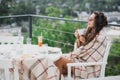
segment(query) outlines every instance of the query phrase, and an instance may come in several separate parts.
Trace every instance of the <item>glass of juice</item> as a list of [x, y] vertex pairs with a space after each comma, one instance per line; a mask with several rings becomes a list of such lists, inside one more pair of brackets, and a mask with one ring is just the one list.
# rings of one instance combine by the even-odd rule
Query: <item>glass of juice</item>
[[38, 36], [38, 46], [40, 46], [41, 48], [42, 44], [42, 36]]

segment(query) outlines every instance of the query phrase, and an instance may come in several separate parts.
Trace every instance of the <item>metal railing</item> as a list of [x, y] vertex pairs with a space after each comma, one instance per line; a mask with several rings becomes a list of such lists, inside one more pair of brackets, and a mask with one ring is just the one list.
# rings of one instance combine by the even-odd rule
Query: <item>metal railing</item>
[[[0, 19], [5, 18], [11, 18], [24, 17], [28, 17], [29, 19], [29, 37], [32, 37], [32, 19], [33, 17], [40, 18], [50, 19], [54, 20], [58, 20], [69, 21], [76, 22], [87, 23], [87, 21], [77, 20], [69, 19], [65, 18], [51, 17], [47, 16], [43, 16], [37, 15], [28, 14], [26, 15], [16, 15], [4, 16], [0, 16]], [[120, 24], [114, 24], [108, 23], [108, 26], [120, 26]]]
[[47, 16], [43, 16], [37, 15], [28, 14], [26, 15], [16, 15], [4, 16], [0, 16], [0, 19], [5, 18], [11, 18], [24, 17], [28, 17], [29, 21], [29, 37], [32, 37], [32, 22], [33, 20], [32, 19], [33, 17], [40, 18], [50, 19], [55, 20], [61, 20], [68, 21], [77, 22], [81, 22], [86, 23], [86, 21], [76, 20], [64, 18], [52, 17]]
[[[69, 19], [65, 18], [51, 17], [47, 16], [43, 16], [37, 15], [28, 14], [26, 15], [16, 15], [4, 16], [0, 16], [0, 19], [7, 18], [11, 18], [24, 17], [28, 17], [29, 19], [29, 37], [32, 37], [32, 19], [33, 17], [40, 18], [50, 19], [54, 20], [58, 20], [69, 21], [76, 22], [87, 23], [87, 21], [77, 20]], [[108, 26], [120, 26], [120, 24], [114, 24], [108, 23]]]

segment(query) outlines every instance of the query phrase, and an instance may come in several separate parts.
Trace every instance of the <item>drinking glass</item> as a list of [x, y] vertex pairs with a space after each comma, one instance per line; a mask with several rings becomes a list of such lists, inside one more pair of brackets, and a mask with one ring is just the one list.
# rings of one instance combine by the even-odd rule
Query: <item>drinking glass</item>
[[38, 36], [38, 46], [40, 46], [41, 48], [42, 44], [42, 36]]
[[44, 49], [46, 54], [48, 54], [48, 44], [43, 44]]
[[31, 43], [31, 38], [27, 38], [26, 41], [27, 44], [31, 44], [32, 42]]
[[41, 52], [42, 55], [47, 58], [48, 56], [48, 44], [43, 44], [42, 49], [43, 47], [43, 52]]

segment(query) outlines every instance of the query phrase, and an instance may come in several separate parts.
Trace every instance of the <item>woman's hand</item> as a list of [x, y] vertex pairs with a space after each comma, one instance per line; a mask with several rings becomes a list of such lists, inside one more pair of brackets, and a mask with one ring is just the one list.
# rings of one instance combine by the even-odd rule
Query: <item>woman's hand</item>
[[79, 41], [83, 43], [85, 43], [85, 37], [81, 35], [79, 35]]
[[61, 74], [66, 75], [67, 75], [67, 69], [68, 71], [67, 67], [67, 63], [73, 63], [73, 61], [72, 60], [65, 57], [62, 57], [56, 61], [55, 60], [55, 64], [58, 68], [60, 72], [60, 79], [58, 80], [61, 80]]
[[79, 35], [79, 38], [76, 40], [77, 46], [78, 47], [82, 46], [86, 41], [84, 36], [83, 35]]

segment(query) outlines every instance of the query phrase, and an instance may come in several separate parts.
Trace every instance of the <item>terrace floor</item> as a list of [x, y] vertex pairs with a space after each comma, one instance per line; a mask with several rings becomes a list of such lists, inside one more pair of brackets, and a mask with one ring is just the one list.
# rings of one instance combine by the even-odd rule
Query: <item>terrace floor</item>
[[95, 79], [86, 79], [89, 80], [120, 80], [120, 75], [116, 76], [112, 76], [106, 77]]

